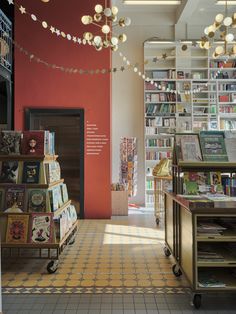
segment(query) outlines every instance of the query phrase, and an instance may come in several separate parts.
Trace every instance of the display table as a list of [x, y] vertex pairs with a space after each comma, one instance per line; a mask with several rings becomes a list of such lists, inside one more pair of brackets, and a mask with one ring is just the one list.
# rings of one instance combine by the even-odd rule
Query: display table
[[166, 190], [166, 186], [170, 184], [172, 180], [172, 176], [154, 176], [154, 208], [155, 212], [156, 222], [158, 224], [160, 223], [160, 219], [161, 213], [164, 213], [164, 191]]
[[180, 276], [184, 273], [189, 282], [193, 292], [193, 303], [197, 309], [201, 304], [201, 293], [212, 292], [236, 292], [236, 257], [235, 253], [236, 241], [236, 207], [232, 208], [227, 208], [222, 202], [222, 207], [215, 208], [209, 205], [196, 204], [193, 208], [189, 208], [185, 199], [181, 200], [181, 197], [171, 193], [165, 192], [165, 245], [164, 252], [167, 257], [172, 254], [176, 261], [172, 268], [173, 273], [176, 277]]

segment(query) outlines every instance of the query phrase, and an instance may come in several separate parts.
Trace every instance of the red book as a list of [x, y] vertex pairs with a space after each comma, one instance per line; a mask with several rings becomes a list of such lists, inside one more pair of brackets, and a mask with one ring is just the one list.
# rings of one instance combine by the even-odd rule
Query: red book
[[41, 130], [39, 131], [25, 131], [23, 132], [22, 149], [22, 154], [29, 155], [44, 155], [45, 153], [45, 131]]

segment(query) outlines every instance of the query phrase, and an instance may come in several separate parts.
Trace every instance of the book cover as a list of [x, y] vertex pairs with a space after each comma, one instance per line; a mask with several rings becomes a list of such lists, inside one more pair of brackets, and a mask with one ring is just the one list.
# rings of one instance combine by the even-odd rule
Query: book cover
[[200, 134], [200, 143], [202, 151], [204, 161], [210, 161], [223, 162], [228, 161], [228, 158], [226, 150], [224, 136], [224, 132], [222, 131], [201, 131]]
[[22, 154], [31, 155], [44, 155], [45, 153], [45, 131], [41, 130], [37, 131], [25, 131], [23, 132], [22, 149]]
[[66, 203], [68, 200], [68, 193], [66, 183], [65, 185], [64, 183], [60, 185], [62, 198], [63, 203]]
[[52, 220], [52, 214], [50, 213], [44, 214], [46, 213], [33, 213], [31, 217], [30, 234], [30, 242], [33, 243], [51, 243], [52, 241], [52, 225], [53, 221]]
[[0, 155], [19, 155], [20, 153], [20, 147], [22, 135], [22, 133], [18, 131], [3, 130], [1, 133], [0, 138]]
[[28, 211], [31, 212], [46, 212], [47, 210], [47, 197], [46, 199], [47, 194], [47, 190], [45, 189], [29, 189], [28, 192]]
[[52, 211], [56, 211], [61, 205], [60, 205], [62, 202], [61, 196], [61, 192], [59, 188], [60, 187], [55, 187], [50, 190], [49, 191], [51, 207]]
[[19, 167], [18, 161], [3, 161], [0, 165], [0, 182], [3, 183], [17, 183]]
[[222, 193], [223, 195], [223, 189], [221, 176], [221, 172], [219, 171], [215, 172], [211, 172], [209, 173], [211, 189], [211, 193]]
[[25, 208], [25, 187], [20, 185], [16, 185], [18, 186], [7, 186], [5, 190], [5, 208], [4, 212], [13, 212], [17, 213], [26, 211]]
[[188, 134], [190, 135], [184, 134], [186, 135], [182, 135], [180, 140], [182, 156], [183, 161], [194, 161], [198, 162], [202, 160], [202, 156], [200, 147], [198, 135], [196, 134]]
[[28, 235], [28, 229], [29, 215], [8, 215], [7, 225], [6, 238], [6, 243], [27, 243]]
[[206, 193], [210, 191], [210, 185], [208, 184], [208, 180], [207, 173], [201, 172], [184, 172], [184, 180], [183, 184], [184, 194], [191, 195], [202, 194]]
[[22, 183], [39, 183], [40, 162], [41, 161], [25, 161], [23, 164], [23, 174]]

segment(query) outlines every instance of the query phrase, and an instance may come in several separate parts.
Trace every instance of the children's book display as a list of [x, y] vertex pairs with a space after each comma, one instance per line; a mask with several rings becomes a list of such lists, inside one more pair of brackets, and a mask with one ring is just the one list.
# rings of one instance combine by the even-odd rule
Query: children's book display
[[27, 247], [50, 251], [52, 249], [57, 251], [56, 255], [52, 257], [48, 252], [48, 258], [53, 259], [48, 265], [47, 269], [49, 273], [55, 272], [57, 268], [57, 263], [53, 260], [57, 260], [62, 250], [62, 247], [70, 241], [77, 228], [77, 215], [75, 207], [70, 202], [66, 185], [61, 178], [60, 164], [56, 161], [57, 157], [55, 154], [54, 145], [55, 138], [54, 133], [47, 131], [40, 130], [38, 131], [2, 131], [0, 134], [0, 229], [2, 245], [3, 249], [11, 249], [15, 247], [24, 249]]
[[[228, 150], [231, 157], [232, 151], [236, 151], [236, 136], [223, 131], [202, 131], [198, 134], [194, 133], [180, 133], [175, 135], [175, 149], [174, 156], [176, 164], [184, 164], [189, 163], [198, 167], [194, 171], [190, 166], [189, 171], [185, 170], [182, 175], [183, 188], [182, 191], [178, 191], [178, 197], [182, 197], [185, 204], [193, 209], [199, 207], [218, 207], [223, 206], [227, 208], [236, 206], [236, 178], [235, 173], [230, 175], [219, 170], [220, 166], [232, 161], [232, 157], [228, 158]], [[206, 168], [201, 171], [201, 163], [205, 162]], [[218, 170], [211, 168], [217, 165]], [[229, 146], [228, 144], [227, 139], [231, 139]]]

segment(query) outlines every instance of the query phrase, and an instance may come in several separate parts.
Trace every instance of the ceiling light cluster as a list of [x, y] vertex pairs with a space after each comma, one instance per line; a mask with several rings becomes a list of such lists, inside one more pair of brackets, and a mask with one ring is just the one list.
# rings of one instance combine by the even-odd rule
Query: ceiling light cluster
[[236, 11], [232, 16], [228, 16], [227, 0], [226, 2], [225, 9], [225, 16], [221, 13], [216, 15], [214, 23], [210, 25], [204, 29], [204, 35], [201, 39], [199, 46], [203, 49], [210, 49], [212, 46], [216, 32], [219, 31], [220, 33], [220, 39], [222, 40], [222, 44], [218, 44], [215, 49], [213, 53], [213, 58], [216, 58], [220, 56], [224, 56], [228, 57], [236, 54], [236, 45], [230, 46], [229, 48], [229, 44], [233, 44], [235, 37], [233, 31], [234, 28], [236, 28]]
[[81, 20], [84, 25], [92, 24], [97, 26], [101, 29], [101, 33], [97, 34], [93, 34], [90, 32], [85, 32], [83, 35], [84, 40], [89, 44], [93, 45], [99, 52], [102, 48], [106, 48], [110, 47], [115, 52], [118, 48], [119, 42], [126, 42], [127, 38], [126, 34], [122, 33], [118, 35], [113, 33], [112, 28], [118, 26], [122, 28], [131, 24], [131, 19], [128, 17], [118, 19], [117, 15], [118, 13], [118, 9], [115, 5], [110, 8], [106, 6], [104, 7], [100, 4], [95, 5], [95, 12], [93, 16], [87, 15], [82, 16]]

